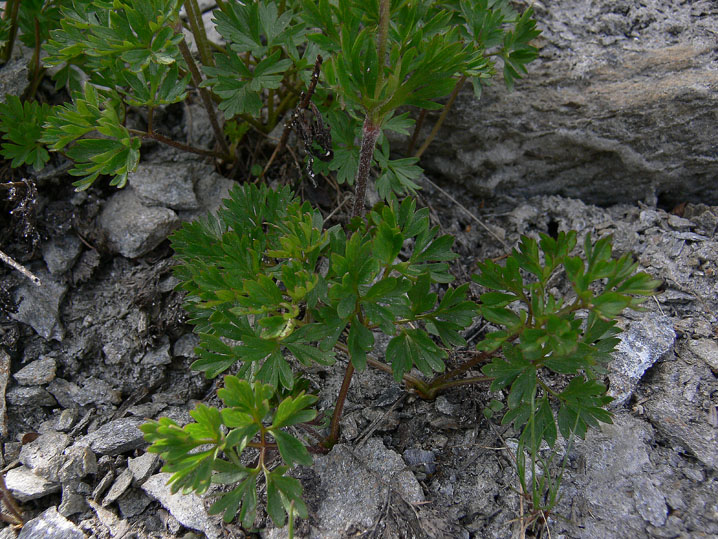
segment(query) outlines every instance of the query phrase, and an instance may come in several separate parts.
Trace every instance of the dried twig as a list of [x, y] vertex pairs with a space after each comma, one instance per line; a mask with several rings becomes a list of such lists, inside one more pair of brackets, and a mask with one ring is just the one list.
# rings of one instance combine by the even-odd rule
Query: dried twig
[[41, 286], [41, 280], [31, 272], [23, 266], [17, 262], [4, 252], [0, 250], [0, 261], [4, 262], [21, 273], [33, 282], [36, 286]]
[[323, 59], [321, 55], [317, 55], [315, 64], [309, 86], [306, 92], [302, 92], [301, 97], [301, 101], [292, 114], [291, 119], [286, 123], [280, 140], [273, 152], [259, 177], [262, 178], [266, 173], [278, 154], [283, 150], [286, 145], [291, 129], [297, 125], [301, 117], [303, 120], [303, 114], [310, 106], [312, 97], [317, 85], [320, 73], [321, 66]]

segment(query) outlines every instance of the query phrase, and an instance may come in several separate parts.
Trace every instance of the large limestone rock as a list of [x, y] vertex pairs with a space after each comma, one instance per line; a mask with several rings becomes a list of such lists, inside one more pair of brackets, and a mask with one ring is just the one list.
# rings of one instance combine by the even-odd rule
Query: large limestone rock
[[532, 0], [543, 36], [537, 40], [541, 56], [529, 66], [529, 76], [517, 83], [515, 92], [509, 94], [498, 80], [477, 102], [468, 84], [461, 94], [439, 135], [422, 159], [423, 167], [461, 182], [482, 196], [558, 194], [600, 204], [641, 200], [671, 205], [686, 200], [718, 204], [718, 50], [715, 45], [718, 26], [718, 4], [711, 0], [686, 2], [679, 0]]

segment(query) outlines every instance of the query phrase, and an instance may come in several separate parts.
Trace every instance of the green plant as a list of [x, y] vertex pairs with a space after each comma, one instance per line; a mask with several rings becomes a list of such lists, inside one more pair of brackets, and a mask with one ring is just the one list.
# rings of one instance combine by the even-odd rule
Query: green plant
[[[515, 20], [512, 33], [504, 27], [505, 2], [420, 2], [332, 3], [326, 1], [301, 3], [310, 48], [322, 51], [325, 86], [317, 85], [319, 58], [308, 91], [293, 120], [303, 128], [308, 146], [320, 142], [322, 109], [331, 89], [337, 97], [325, 112], [335, 131], [332, 160], [326, 165], [346, 180], [355, 179], [356, 191], [349, 226], [325, 228], [321, 214], [288, 190], [251, 186], [236, 187], [218, 215], [187, 225], [173, 236], [172, 245], [181, 263], [176, 270], [187, 296], [187, 307], [201, 339], [194, 368], [214, 377], [232, 367], [244, 384], [229, 376], [220, 396], [228, 409], [196, 412], [197, 423], [181, 428], [164, 419], [143, 426], [152, 450], [164, 455], [174, 489], [206, 490], [215, 471], [220, 483], [229, 477], [242, 483], [212, 507], [230, 521], [238, 509], [243, 523], [251, 526], [257, 501], [254, 489], [262, 465], [246, 466], [247, 459], [260, 464], [273, 449], [285, 461], [274, 481], [297, 459], [287, 454], [288, 443], [304, 456], [332, 446], [339, 438], [339, 421], [352, 375], [370, 366], [387, 372], [427, 400], [454, 386], [490, 382], [493, 390], [506, 392], [508, 409], [501, 421], [519, 432], [519, 452], [527, 448], [534, 460], [542, 440], [552, 448], [558, 437], [584, 436], [587, 428], [608, 421], [606, 387], [596, 381], [617, 341], [614, 318], [626, 307], [636, 308], [656, 284], [627, 257], [611, 258], [610, 238], [584, 242], [584, 257], [575, 256], [576, 233], [536, 239], [524, 237], [502, 267], [490, 261], [481, 264], [474, 281], [487, 289], [478, 305], [467, 299], [468, 285], [449, 287], [452, 237], [440, 235], [410, 197], [399, 202], [393, 193], [414, 190], [415, 159], [392, 161], [382, 130], [408, 131], [408, 117], [394, 114], [398, 107], [440, 108], [436, 100], [455, 91], [462, 78], [479, 81], [493, 73], [486, 44], [503, 43], [504, 74], [510, 82], [535, 52], [526, 42], [536, 35], [529, 10]], [[306, 397], [303, 392], [292, 398], [302, 366], [333, 364], [337, 351], [349, 358], [329, 429], [320, 444], [310, 411], [287, 432], [276, 425], [283, 403]], [[233, 29], [244, 28], [235, 60], [217, 61], [206, 84], [239, 103], [247, 84], [236, 84], [220, 72], [262, 54], [279, 40], [287, 46], [298, 34], [286, 31], [288, 23], [274, 11], [253, 4], [234, 9]], [[474, 356], [445, 373], [448, 351], [467, 344], [460, 333], [479, 315], [498, 328], [482, 339]], [[297, 482], [290, 488], [272, 493], [269, 512], [276, 524], [305, 511]], [[379, 187], [389, 202], [376, 205], [364, 219], [365, 191], [378, 140]], [[563, 272], [571, 286], [571, 301], [555, 295], [548, 282]], [[370, 357], [377, 331], [389, 337], [384, 362]], [[260, 70], [269, 85], [277, 84], [273, 68], [283, 55], [272, 57]], [[259, 410], [249, 421], [245, 404], [229, 404], [252, 401]], [[249, 21], [258, 22], [265, 33], [249, 35]], [[516, 461], [526, 491], [525, 458]], [[465, 378], [465, 372], [480, 366], [484, 376]], [[316, 125], [310, 128], [304, 112], [312, 109]], [[236, 412], [246, 423], [227, 421]], [[212, 443], [213, 450], [191, 450]], [[467, 35], [483, 42], [467, 44]], [[301, 437], [300, 426], [314, 440]]]
[[[8, 1], [0, 29], [8, 56], [18, 32], [21, 40], [34, 47], [32, 98], [42, 75], [39, 51], [45, 49], [44, 65], [52, 68], [56, 89], [67, 88], [72, 101], [53, 107], [48, 116], [37, 117], [33, 129], [43, 131], [39, 140], [49, 150], [63, 153], [77, 164], [70, 173], [78, 177], [75, 187], [86, 190], [100, 175], [110, 176], [112, 185], [122, 187], [138, 163], [143, 139], [151, 139], [188, 151], [218, 159], [230, 169], [242, 155], [242, 142], [252, 131], [266, 135], [299, 104], [301, 90], [312, 87], [299, 114], [313, 116], [311, 126], [327, 124], [331, 130], [311, 131], [304, 139], [311, 171], [314, 154], [320, 157], [315, 172], [336, 175], [338, 183], [354, 183], [359, 163], [362, 171], [378, 166], [377, 186], [383, 197], [416, 190], [418, 157], [432, 139], [463, 83], [471, 79], [477, 92], [494, 75], [496, 59], [502, 60], [505, 83], [510, 87], [537, 53], [528, 42], [538, 34], [529, 9], [520, 16], [503, 0], [471, 2], [464, 0], [370, 3], [351, 0], [314, 2], [299, 0], [236, 2], [218, 2], [214, 23], [225, 44], [212, 43], [208, 39], [196, 0], [34, 0], [26, 2]], [[197, 91], [215, 130], [216, 148], [198, 148], [170, 138], [157, 131], [153, 121], [157, 108], [186, 100], [191, 91]], [[451, 94], [441, 118], [416, 155], [393, 160], [382, 130], [408, 134], [414, 122], [406, 113], [394, 116], [397, 107], [442, 108], [435, 100]], [[16, 130], [4, 127], [5, 138], [27, 153], [38, 144], [16, 136]], [[144, 110], [146, 129], [128, 128], [125, 123], [128, 110]], [[193, 35], [200, 59], [193, 57], [181, 31], [183, 26]], [[319, 77], [317, 57], [325, 57], [323, 77]], [[372, 160], [373, 140], [380, 142], [381, 152]], [[216, 108], [224, 113], [224, 128], [216, 118]], [[255, 150], [251, 151], [252, 166], [257, 169]], [[312, 151], [316, 144], [327, 146], [320, 152]], [[416, 125], [412, 140], [416, 141], [420, 126]], [[184, 7], [186, 18], [180, 18], [180, 7]], [[389, 62], [377, 61], [383, 54]]]
[[[110, 175], [112, 184], [123, 186], [139, 161], [142, 140], [148, 138], [232, 163], [244, 136], [252, 130], [267, 134], [288, 111], [307, 149], [310, 172], [336, 172], [338, 181], [356, 184], [350, 224], [325, 229], [322, 215], [286, 188], [238, 186], [219, 214], [185, 226], [172, 239], [180, 263], [177, 272], [187, 293], [187, 308], [201, 340], [194, 368], [212, 377], [234, 368], [218, 393], [223, 409], [201, 406], [193, 412], [194, 422], [182, 428], [165, 418], [142, 427], [153, 451], [164, 455], [173, 490], [205, 492], [212, 482], [238, 485], [217, 501], [211, 510], [250, 527], [256, 516], [258, 480], [267, 483], [267, 512], [278, 526], [306, 514], [299, 482], [286, 475], [293, 464], [310, 464], [310, 452], [326, 450], [339, 440], [339, 420], [352, 376], [368, 366], [385, 371], [426, 400], [457, 385], [485, 383], [507, 395], [503, 424], [512, 424], [519, 437], [517, 465], [525, 493], [532, 489], [534, 507], [549, 508], [540, 498], [547, 482], [527, 484], [524, 448], [535, 464], [542, 441], [553, 447], [559, 437], [584, 436], [588, 427], [610, 420], [605, 387], [598, 380], [616, 342], [615, 318], [625, 307], [633, 308], [657, 285], [627, 257], [611, 258], [610, 238], [584, 241], [584, 257], [575, 256], [576, 233], [523, 239], [504, 264], [481, 263], [474, 282], [487, 289], [478, 304], [467, 299], [469, 284], [449, 287], [452, 237], [441, 236], [413, 199], [395, 197], [417, 189], [418, 157], [430, 142], [462, 85], [470, 79], [477, 94], [495, 72], [495, 59], [501, 58], [504, 80], [510, 86], [537, 52], [528, 42], [538, 35], [529, 9], [519, 16], [505, 0], [336, 1], [220, 2], [215, 23], [227, 46], [208, 42], [196, 0], [77, 0], [61, 4], [62, 20], [45, 45], [47, 64], [58, 68], [56, 83], [71, 90], [72, 102], [54, 108], [46, 117], [41, 141], [74, 160], [77, 189], [87, 188], [101, 175]], [[213, 123], [218, 148], [193, 148], [156, 132], [152, 115], [158, 107], [183, 101], [194, 85]], [[337, 351], [349, 359], [327, 434], [317, 431], [313, 398], [298, 373], [304, 365], [332, 365]], [[410, 148], [416, 144], [419, 127], [399, 108], [441, 109], [438, 99], [449, 100], [428, 138], [413, 156], [392, 160], [386, 130], [411, 134]], [[480, 315], [497, 329], [484, 337], [471, 358], [445, 372], [449, 352], [467, 345], [461, 333]], [[8, 123], [5, 136], [17, 160], [40, 165], [44, 156], [33, 141], [21, 139]], [[384, 200], [364, 217], [366, 188], [373, 167], [378, 168], [377, 187]], [[179, 6], [183, 5], [198, 48], [199, 66], [180, 32]], [[124, 118], [131, 107], [146, 110], [147, 130], [128, 129]], [[377, 331], [389, 337], [384, 362], [370, 357]], [[12, 105], [14, 117], [29, 121], [47, 112], [43, 108]], [[562, 272], [571, 286], [566, 296], [554, 294], [549, 282]], [[215, 119], [215, 106], [225, 114], [225, 128]], [[480, 366], [483, 376], [466, 378], [465, 373]], [[554, 501], [557, 483], [547, 486]]]
[[[370, 366], [386, 371], [422, 398], [432, 399], [440, 392], [462, 384], [491, 383], [491, 390], [507, 392], [503, 425], [512, 423], [519, 435], [519, 453], [526, 449], [535, 456], [543, 440], [552, 448], [559, 437], [584, 436], [588, 427], [608, 421], [606, 387], [599, 382], [617, 341], [615, 318], [625, 307], [637, 308], [643, 296], [650, 294], [657, 283], [639, 272], [628, 255], [613, 260], [608, 236], [594, 243], [587, 235], [583, 257], [575, 256], [576, 232], [562, 233], [555, 239], [543, 235], [539, 241], [525, 237], [502, 266], [489, 261], [481, 264], [473, 280], [487, 289], [478, 305], [466, 299], [468, 284], [449, 288], [452, 237], [439, 235], [430, 225], [427, 209], [417, 209], [412, 199], [375, 206], [365, 220], [355, 218], [347, 231], [338, 225], [325, 230], [320, 213], [295, 198], [287, 188], [276, 191], [250, 185], [236, 187], [218, 216], [186, 225], [173, 236], [173, 247], [180, 261], [177, 273], [187, 294], [187, 307], [201, 339], [194, 368], [214, 377], [233, 367], [240, 378], [267, 385], [261, 417], [274, 427], [281, 407], [272, 406], [273, 391], [292, 392], [302, 366], [333, 364], [337, 351], [349, 357], [348, 373]], [[224, 447], [217, 437], [215, 453], [188, 453], [189, 445], [175, 445], [177, 427], [164, 419], [143, 426], [152, 450], [164, 454], [175, 490], [193, 485], [203, 491], [213, 472], [247, 473], [240, 461], [216, 466], [210, 463]], [[479, 315], [499, 329], [484, 336], [473, 358], [444, 373], [447, 351], [466, 344], [460, 333]], [[315, 451], [337, 442], [339, 431], [339, 418], [350, 378], [346, 375], [324, 443], [291, 438], [297, 449], [305, 443]], [[270, 447], [257, 430], [242, 430], [224, 421], [237, 447], [266, 451]], [[571, 286], [570, 301], [552, 291], [548, 283], [563, 272]], [[378, 331], [389, 337], [384, 362], [369, 358]], [[247, 495], [247, 482], [233, 491], [233, 503], [220, 501], [214, 510], [236, 508], [234, 502]], [[189, 425], [182, 436], [196, 445], [210, 443], [207, 435], [197, 436]], [[293, 501], [301, 515], [299, 500], [284, 492], [283, 508]], [[465, 378], [466, 371], [481, 366], [484, 376]], [[226, 396], [245, 398], [224, 389], [220, 396], [235, 413]], [[293, 435], [275, 430], [269, 434], [287, 441]], [[277, 441], [285, 466], [290, 464], [281, 447], [282, 441]], [[241, 513], [245, 525], [254, 513]], [[416, 367], [428, 381], [409, 371]], [[245, 500], [254, 509], [256, 498]]]

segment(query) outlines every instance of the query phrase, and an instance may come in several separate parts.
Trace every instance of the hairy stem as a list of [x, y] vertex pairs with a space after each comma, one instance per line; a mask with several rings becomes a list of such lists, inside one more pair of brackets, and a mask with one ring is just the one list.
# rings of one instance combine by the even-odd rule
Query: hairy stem
[[367, 184], [371, 167], [371, 163], [376, 143], [381, 130], [380, 128], [381, 122], [373, 122], [368, 113], [363, 125], [359, 164], [358, 167], [355, 182], [356, 185], [354, 202], [351, 217], [359, 217], [363, 216]]
[[467, 79], [468, 78], [463, 74], [456, 84], [446, 104], [443, 109], [439, 118], [433, 127], [427, 138], [419, 149], [414, 155], [414, 157], [420, 157], [428, 147], [437, 135], [440, 128], [444, 122], [457, 96]]
[[[204, 106], [207, 111], [217, 141], [225, 158], [230, 161], [232, 160], [231, 154], [223, 133], [222, 129], [218, 122], [210, 94], [206, 88], [200, 87], [202, 80], [201, 74], [194, 60], [184, 39], [182, 39], [178, 46], [183, 57], [188, 66], [193, 82], [198, 89]], [[176, 28], [177, 31], [181, 31], [181, 28]]]

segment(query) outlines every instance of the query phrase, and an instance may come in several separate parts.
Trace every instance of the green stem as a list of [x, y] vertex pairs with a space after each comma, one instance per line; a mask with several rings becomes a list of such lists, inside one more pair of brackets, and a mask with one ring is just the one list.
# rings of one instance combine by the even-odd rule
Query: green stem
[[376, 85], [374, 98], [378, 100], [380, 89], [382, 88], [384, 79], [384, 68], [386, 61], [386, 56], [389, 24], [391, 0], [380, 0], [379, 22], [377, 40], [377, 51], [379, 71]]
[[468, 78], [463, 74], [452, 91], [448, 100], [442, 111], [441, 115], [433, 127], [429, 135], [417, 152], [415, 153], [414, 157], [420, 157], [435, 138], [441, 126], [444, 122], [460, 90]]
[[7, 0], [3, 17], [6, 21], [10, 17], [11, 22], [8, 40], [0, 56], [0, 63], [5, 64], [10, 60], [18, 30], [18, 13], [21, 0]]
[[[183, 57], [188, 66], [193, 82], [198, 89], [204, 106], [207, 111], [218, 144], [227, 160], [231, 161], [232, 159], [229, 148], [225, 139], [224, 134], [217, 120], [211, 96], [207, 89], [200, 86], [202, 82], [202, 77], [196, 64], [193, 59], [185, 40], [181, 39], [178, 46]], [[175, 29], [181, 32], [181, 29]]]
[[214, 66], [209, 48], [208, 39], [197, 0], [185, 0], [184, 5], [187, 16], [203, 65]]
[[40, 52], [40, 29], [38, 19], [34, 17], [35, 45], [33, 55], [30, 64], [33, 69], [33, 74], [32, 81], [27, 93], [27, 99], [33, 99], [35, 96], [40, 83], [42, 79], [42, 70], [39, 58]]

